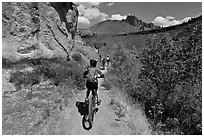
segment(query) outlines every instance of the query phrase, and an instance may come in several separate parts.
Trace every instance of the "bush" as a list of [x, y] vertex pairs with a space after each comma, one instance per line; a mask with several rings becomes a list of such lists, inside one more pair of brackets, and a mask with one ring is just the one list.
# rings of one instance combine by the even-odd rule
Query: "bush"
[[74, 61], [81, 62], [82, 61], [82, 57], [80, 53], [74, 53], [72, 56], [72, 58]]
[[[140, 55], [140, 62], [138, 63], [137, 58], [133, 53], [137, 54], [137, 51], [130, 51], [120, 46], [113, 54], [113, 67], [112, 74], [117, 75], [117, 82], [121, 89], [130, 96], [137, 102], [141, 103], [147, 116], [154, 124], [153, 124], [156, 129], [160, 129], [163, 133], [161, 134], [202, 134], [202, 84], [202, 80], [201, 76], [202, 72], [202, 37], [201, 26], [188, 26], [183, 30], [171, 35], [171, 33], [163, 35], [157, 34], [146, 42], [147, 44]], [[136, 70], [140, 69], [140, 71]]]
[[[162, 111], [161, 109], [162, 117], [159, 119], [169, 127], [170, 127], [166, 121], [169, 118], [174, 118], [178, 120], [179, 126], [179, 130], [186, 134], [201, 134], [201, 130], [198, 128], [201, 123], [201, 105], [201, 97], [199, 100], [198, 95], [202, 96], [201, 95], [201, 71], [202, 73], [201, 66], [202, 68], [201, 62], [202, 58], [201, 51], [201, 35], [199, 35], [198, 31], [193, 31], [190, 36], [181, 37], [178, 41], [171, 45], [171, 41], [165, 37], [162, 37], [149, 42], [147, 46], [143, 51], [141, 55], [141, 62], [143, 65], [140, 76], [141, 81], [140, 86], [147, 87], [148, 91], [144, 91], [143, 95], [139, 99], [144, 100], [145, 104], [146, 112], [152, 111], [156, 110], [152, 110], [158, 103], [162, 103]], [[151, 92], [150, 97], [144, 94], [146, 92]], [[150, 103], [155, 101], [157, 103]], [[148, 104], [148, 99], [150, 102]]]
[[39, 83], [40, 82], [39, 73], [37, 71], [29, 72], [31, 71], [22, 72], [18, 70], [18, 71], [15, 72], [11, 74], [10, 79], [10, 81], [8, 82], [15, 83], [15, 88], [16, 86], [17, 90], [19, 90], [23, 87], [21, 86], [31, 86]]
[[83, 77], [84, 66], [81, 65], [76, 62], [72, 61], [67, 62], [62, 59], [41, 59], [39, 63], [35, 67], [33, 71], [25, 72], [17, 71], [11, 74], [10, 81], [10, 82], [15, 83], [15, 86], [19, 89], [21, 89], [22, 85], [27, 86], [31, 86], [40, 82], [40, 77], [43, 76], [45, 80], [46, 79], [49, 79], [57, 86], [61, 84], [65, 84], [69, 85], [74, 88], [75, 87], [80, 89], [84, 89], [85, 83], [85, 81]]
[[2, 68], [8, 68], [12, 67], [13, 63], [7, 59], [3, 58], [2, 59]]

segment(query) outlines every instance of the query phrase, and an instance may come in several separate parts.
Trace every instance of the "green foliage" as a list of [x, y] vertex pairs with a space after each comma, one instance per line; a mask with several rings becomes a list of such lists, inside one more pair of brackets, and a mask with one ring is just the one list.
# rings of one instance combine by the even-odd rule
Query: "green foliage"
[[12, 67], [12, 65], [11, 61], [7, 60], [9, 59], [2, 58], [2, 68], [5, 68], [3, 69], [8, 68]]
[[38, 84], [40, 81], [39, 73], [36, 71], [32, 72], [28, 71], [25, 72], [17, 71], [13, 73], [12, 74], [10, 78], [10, 82], [15, 83], [15, 86], [17, 89], [18, 90], [22, 88], [22, 86], [31, 86], [35, 84]]
[[[201, 54], [202, 47], [201, 40], [201, 36], [199, 31], [193, 31], [189, 28], [191, 30], [191, 34], [187, 36], [179, 38], [179, 40], [175, 42], [166, 38], [168, 37], [157, 38], [152, 41], [150, 40], [148, 45], [143, 51], [141, 55], [141, 62], [143, 66], [141, 70], [140, 78], [143, 83], [141, 85], [148, 88], [149, 92], [152, 92], [149, 89], [154, 89], [153, 93], [150, 98], [153, 98], [153, 101], [157, 101], [163, 104], [162, 116], [161, 121], [165, 123], [167, 118], [172, 117], [178, 119], [179, 125], [179, 129], [185, 134], [201, 134], [200, 129], [196, 128], [201, 124], [201, 98], [199, 99], [198, 95], [202, 96], [201, 95], [201, 80], [202, 67], [201, 63], [202, 59], [202, 52]], [[156, 105], [149, 103], [149, 107], [145, 107], [150, 110]], [[143, 96], [143, 100], [149, 100], [149, 96]], [[184, 34], [187, 32], [183, 32]]]
[[113, 57], [112, 65], [115, 69], [116, 68], [123, 65], [121, 64], [124, 63], [127, 57], [126, 56], [124, 53], [123, 48], [120, 48], [120, 47], [114, 52]]
[[22, 71], [17, 71], [11, 74], [10, 81], [11, 82], [16, 84], [14, 85], [18, 88], [16, 89], [21, 89], [22, 87], [22, 85], [27, 86], [31, 86], [35, 84], [37, 84], [42, 80], [42, 76], [45, 79], [49, 79], [57, 86], [64, 83], [69, 85], [73, 87], [74, 86], [75, 86], [80, 89], [83, 89], [85, 84], [85, 81], [82, 76], [83, 76], [83, 72], [84, 68], [83, 66], [74, 61], [71, 61], [67, 62], [62, 59], [49, 59], [51, 60], [45, 59], [41, 59], [35, 66], [33, 71], [26, 71], [20, 72]]
[[103, 83], [100, 85], [103, 86], [106, 90], [110, 90], [112, 88], [112, 84], [110, 83], [111, 82], [106, 79], [104, 79]]
[[194, 21], [195, 25], [184, 26], [183, 30], [154, 35], [149, 38], [146, 43], [146, 47], [142, 51], [140, 55], [140, 63], [137, 56], [138, 51], [134, 49], [129, 50], [124, 46], [118, 46], [118, 49], [113, 52], [113, 57], [111, 74], [117, 76], [116, 80], [116, 84], [136, 102], [139, 102], [143, 107], [146, 115], [153, 123], [156, 130], [162, 131], [162, 134], [202, 134], [202, 77], [201, 79], [202, 73], [202, 26]]

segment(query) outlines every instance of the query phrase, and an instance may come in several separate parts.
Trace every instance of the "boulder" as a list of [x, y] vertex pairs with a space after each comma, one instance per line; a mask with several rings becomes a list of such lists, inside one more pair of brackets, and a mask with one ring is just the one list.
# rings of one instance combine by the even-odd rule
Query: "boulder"
[[57, 2], [53, 3], [43, 2], [3, 2], [2, 5], [2, 57], [9, 60], [13, 62], [18, 61], [24, 58], [45, 58], [62, 57], [66, 57], [69, 50], [72, 46], [77, 26], [78, 16], [78, 11], [76, 7], [73, 3], [69, 2], [62, 2], [64, 3]]

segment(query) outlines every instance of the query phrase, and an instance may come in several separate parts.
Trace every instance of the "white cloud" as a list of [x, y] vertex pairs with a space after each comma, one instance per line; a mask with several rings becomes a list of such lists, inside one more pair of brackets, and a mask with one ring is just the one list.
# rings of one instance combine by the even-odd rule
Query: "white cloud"
[[101, 13], [100, 16], [100, 20], [103, 21], [107, 19], [108, 17], [108, 15], [104, 13]]
[[113, 6], [115, 4], [112, 2], [110, 3], [108, 3], [107, 6]]
[[123, 16], [119, 14], [115, 14], [111, 16], [110, 20], [119, 20], [126, 19], [127, 16]]
[[90, 2], [91, 5], [95, 6], [99, 6], [101, 2]]
[[80, 16], [84, 16], [86, 18], [90, 20], [100, 18], [98, 19], [103, 20], [107, 18], [109, 16], [107, 14], [100, 12], [101, 11], [97, 8], [99, 7], [95, 7], [87, 8], [83, 5], [79, 5], [78, 8], [79, 14]]
[[174, 20], [176, 18], [172, 16], [167, 16], [166, 18], [170, 20]]
[[86, 8], [99, 7], [99, 5], [103, 2], [75, 2], [75, 4], [80, 5], [82, 5]]
[[175, 17], [169, 16], [165, 17], [159, 16], [158, 16], [153, 20], [152, 24], [153, 23], [156, 25], [166, 27], [174, 25], [177, 25], [187, 21], [192, 17], [187, 17], [181, 20], [176, 20]]
[[86, 17], [80, 16], [78, 18], [78, 23], [85, 25], [89, 25], [90, 23], [90, 22]]

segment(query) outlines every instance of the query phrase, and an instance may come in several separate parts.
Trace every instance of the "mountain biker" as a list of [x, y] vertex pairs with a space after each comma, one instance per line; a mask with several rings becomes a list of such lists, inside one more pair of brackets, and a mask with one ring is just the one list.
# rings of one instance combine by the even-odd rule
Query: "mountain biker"
[[106, 58], [107, 65], [109, 66], [110, 62], [110, 59], [108, 55]]
[[99, 56], [99, 60], [101, 64], [102, 57], [102, 54], [100, 52]]
[[102, 68], [104, 71], [105, 67], [106, 60], [105, 56], [102, 60]]
[[96, 78], [104, 78], [104, 74], [96, 67], [97, 63], [97, 61], [93, 59], [90, 60], [90, 65], [85, 71], [83, 75], [84, 78], [87, 78], [86, 84], [87, 90], [85, 101], [86, 102], [88, 101], [89, 93], [90, 95], [90, 90], [92, 90], [92, 94], [93, 96], [95, 95], [97, 99], [97, 104], [100, 104], [100, 100], [99, 100], [97, 92], [98, 88], [98, 79]]

